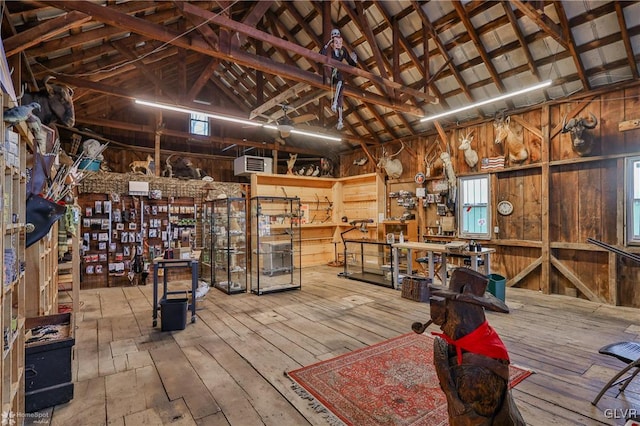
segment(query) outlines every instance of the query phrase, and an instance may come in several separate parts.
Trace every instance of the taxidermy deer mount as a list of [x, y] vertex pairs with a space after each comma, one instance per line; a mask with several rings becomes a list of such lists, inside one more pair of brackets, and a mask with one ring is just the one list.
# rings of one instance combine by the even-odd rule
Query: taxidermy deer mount
[[459, 136], [459, 140], [460, 144], [458, 148], [459, 149], [464, 151], [464, 157], [465, 161], [472, 169], [475, 167], [479, 160], [477, 152], [471, 148], [471, 144], [474, 138], [472, 130], [464, 136]]
[[377, 168], [383, 169], [389, 178], [395, 179], [399, 178], [402, 174], [403, 170], [403, 166], [400, 160], [394, 158], [402, 152], [405, 147], [404, 142], [401, 142], [402, 146], [397, 152], [391, 155], [387, 154], [383, 146], [382, 151], [382, 156], [377, 162]]

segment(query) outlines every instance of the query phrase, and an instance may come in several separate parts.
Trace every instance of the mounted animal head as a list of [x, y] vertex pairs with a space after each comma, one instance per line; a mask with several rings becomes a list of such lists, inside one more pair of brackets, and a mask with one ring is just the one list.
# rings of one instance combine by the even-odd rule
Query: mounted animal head
[[383, 146], [382, 151], [382, 157], [378, 160], [377, 164], [377, 168], [384, 169], [386, 173], [389, 178], [395, 179], [399, 178], [402, 174], [403, 170], [403, 166], [399, 159], [394, 158], [401, 153], [405, 146], [403, 142], [401, 148], [395, 153], [391, 155], [387, 154]]
[[528, 157], [528, 152], [524, 144], [524, 139], [522, 134], [517, 134], [511, 127], [510, 116], [505, 117], [501, 114], [497, 115], [493, 123], [495, 130], [495, 135], [494, 144], [504, 144], [506, 157], [508, 151], [508, 158], [510, 163], [523, 163]]
[[320, 171], [321, 171], [320, 175], [324, 177], [332, 177], [334, 172], [334, 163], [330, 158], [326, 158], [324, 157], [320, 159]]
[[73, 127], [75, 123], [75, 114], [73, 102], [73, 90], [65, 84], [49, 82], [56, 77], [48, 76], [43, 80], [44, 88], [36, 92], [27, 92], [22, 95], [21, 102], [23, 105], [33, 102], [39, 103], [41, 107], [40, 111], [35, 114], [40, 119], [43, 124], [48, 125], [55, 122], [62, 124], [68, 127]]
[[597, 126], [598, 121], [594, 114], [590, 112], [590, 119], [582, 118], [573, 118], [566, 122], [566, 114], [563, 118], [562, 128], [561, 133], [569, 133], [572, 141], [572, 149], [580, 156], [586, 156], [590, 154], [592, 150], [594, 142], [594, 137], [588, 130], [593, 129]]
[[473, 135], [473, 131], [471, 131], [465, 135], [467, 136], [460, 136], [459, 139], [460, 144], [458, 148], [459, 149], [464, 151], [465, 162], [472, 168], [478, 163], [478, 155], [476, 151], [471, 148], [471, 144], [473, 140], [474, 136]]

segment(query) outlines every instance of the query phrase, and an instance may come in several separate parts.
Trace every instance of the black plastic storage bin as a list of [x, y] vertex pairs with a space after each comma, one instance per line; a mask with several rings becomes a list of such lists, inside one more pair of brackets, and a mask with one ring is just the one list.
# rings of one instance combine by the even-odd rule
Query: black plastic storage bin
[[[32, 331], [39, 330], [44, 338], [35, 337], [33, 343], [28, 341], [25, 345], [25, 412], [34, 412], [49, 407], [65, 403], [73, 399], [74, 387], [72, 380], [72, 348], [75, 343], [73, 332], [71, 313], [63, 313], [26, 319], [25, 328]], [[56, 334], [49, 332], [57, 327], [66, 327], [68, 324], [68, 335], [61, 334], [51, 338]], [[37, 336], [37, 331], [31, 334]]]
[[186, 328], [188, 304], [188, 298], [170, 298], [160, 300], [161, 326], [161, 331], [170, 331], [183, 330]]

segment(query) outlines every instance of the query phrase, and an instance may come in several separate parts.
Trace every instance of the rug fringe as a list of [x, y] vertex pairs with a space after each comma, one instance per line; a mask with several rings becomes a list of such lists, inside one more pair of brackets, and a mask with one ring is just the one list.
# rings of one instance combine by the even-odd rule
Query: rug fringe
[[296, 382], [285, 372], [285, 375], [292, 381], [291, 387], [298, 396], [309, 401], [309, 406], [316, 412], [322, 415], [322, 416], [327, 422], [331, 426], [346, 426], [344, 422], [342, 421], [336, 416], [303, 387]]

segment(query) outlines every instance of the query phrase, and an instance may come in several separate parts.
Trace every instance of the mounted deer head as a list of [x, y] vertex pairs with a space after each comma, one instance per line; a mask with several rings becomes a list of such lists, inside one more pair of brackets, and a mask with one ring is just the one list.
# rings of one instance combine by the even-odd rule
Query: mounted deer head
[[469, 166], [471, 168], [475, 167], [479, 160], [477, 152], [471, 148], [471, 143], [474, 137], [473, 135], [473, 131], [471, 131], [465, 136], [460, 136], [459, 139], [460, 144], [458, 148], [459, 149], [464, 151], [464, 155], [465, 161]]
[[562, 133], [570, 133], [572, 144], [572, 149], [580, 156], [588, 156], [592, 150], [594, 142], [594, 137], [588, 130], [593, 129], [597, 126], [598, 121], [594, 114], [590, 112], [590, 120], [583, 118], [573, 118], [566, 122], [566, 114], [563, 118]]
[[378, 161], [376, 166], [380, 169], [384, 169], [386, 173], [389, 178], [395, 179], [399, 178], [402, 174], [403, 170], [403, 166], [399, 159], [393, 159], [402, 152], [405, 146], [403, 142], [401, 142], [402, 146], [395, 154], [389, 155], [387, 154], [385, 149], [382, 147], [382, 157]]
[[495, 144], [504, 144], [505, 150], [505, 155], [508, 159], [510, 163], [523, 163], [528, 157], [528, 152], [524, 144], [522, 135], [514, 132], [510, 124], [510, 118], [508, 115], [505, 119], [502, 114], [496, 117], [493, 124], [495, 129]]

